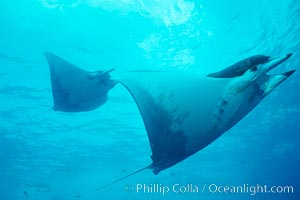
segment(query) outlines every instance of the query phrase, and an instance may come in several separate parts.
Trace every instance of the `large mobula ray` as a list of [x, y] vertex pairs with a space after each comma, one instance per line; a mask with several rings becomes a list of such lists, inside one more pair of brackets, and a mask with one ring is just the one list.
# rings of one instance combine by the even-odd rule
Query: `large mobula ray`
[[83, 70], [51, 53], [46, 52], [45, 55], [50, 68], [52, 91], [54, 103], [53, 110], [67, 112], [80, 112], [93, 110], [104, 104], [107, 100], [109, 91], [118, 83], [122, 84], [131, 94], [138, 107], [146, 128], [152, 152], [152, 164], [144, 168], [99, 188], [100, 189], [145, 169], [151, 169], [155, 174], [176, 164], [202, 149], [232, 127], [250, 112], [256, 105], [282, 82], [295, 72], [295, 70], [288, 71], [281, 74], [271, 75], [266, 74], [271, 70], [289, 58], [291, 54], [276, 58], [260, 55], [253, 56], [243, 60], [221, 71], [203, 76], [194, 73], [142, 70], [136, 71], [116, 72], [112, 70], [91, 72]]

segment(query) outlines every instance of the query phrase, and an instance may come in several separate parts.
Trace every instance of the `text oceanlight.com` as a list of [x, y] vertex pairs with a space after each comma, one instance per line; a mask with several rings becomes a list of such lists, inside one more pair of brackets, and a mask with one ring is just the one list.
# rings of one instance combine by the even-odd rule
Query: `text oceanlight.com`
[[125, 190], [134, 192], [138, 193], [157, 194], [165, 195], [169, 193], [175, 193], [179, 194], [186, 193], [203, 193], [234, 194], [246, 194], [250, 195], [263, 194], [290, 194], [294, 193], [294, 186], [272, 186], [256, 184], [256, 185], [245, 184], [239, 185], [220, 185], [212, 183], [213, 184], [205, 184], [201, 185], [191, 184], [179, 184], [177, 183], [172, 185], [156, 184], [137, 184], [129, 186], [126, 186]]

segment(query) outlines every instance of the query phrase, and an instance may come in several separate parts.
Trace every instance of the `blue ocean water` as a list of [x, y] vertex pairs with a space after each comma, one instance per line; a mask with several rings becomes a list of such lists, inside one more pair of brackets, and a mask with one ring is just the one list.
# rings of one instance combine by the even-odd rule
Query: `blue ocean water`
[[[265, 99], [245, 118], [233, 128], [206, 148], [175, 166], [168, 169], [155, 176], [149, 169], [98, 192], [93, 191], [98, 187], [151, 163], [151, 152], [146, 132], [136, 104], [125, 89], [119, 85], [110, 92], [108, 103], [95, 111], [83, 113], [62, 113], [48, 110], [53, 106], [48, 65], [43, 55], [43, 51], [50, 51], [87, 70], [94, 70], [115, 68], [123, 70], [144, 69], [190, 71], [207, 73], [219, 70], [251, 55], [260, 54], [277, 56], [292, 52], [294, 57], [279, 67], [278, 71], [299, 69], [300, 61], [300, 2], [296, 0], [251, 0], [246, 1], [232, 0], [224, 1], [204, 0], [37, 0], [16, 1], [2, 0], [0, 4], [0, 200], [40, 199], [54, 200], [89, 199], [101, 200], [106, 199], [300, 199], [300, 160], [299, 156], [300, 138], [299, 134], [300, 114], [300, 96], [299, 92], [300, 80], [298, 71], [281, 85]], [[223, 186], [242, 185], [293, 186], [293, 193], [260, 193], [253, 195], [246, 193], [214, 193], [207, 190], [202, 192], [202, 186], [212, 184]], [[200, 188], [198, 193], [187, 192], [181, 193], [138, 192], [123, 189], [136, 184], [160, 184], [166, 186], [193, 184]]]

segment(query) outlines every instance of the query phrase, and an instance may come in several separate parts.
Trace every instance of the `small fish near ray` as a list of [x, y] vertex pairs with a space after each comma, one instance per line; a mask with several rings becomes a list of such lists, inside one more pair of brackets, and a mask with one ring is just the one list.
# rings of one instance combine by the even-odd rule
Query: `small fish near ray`
[[272, 58], [270, 56], [260, 55], [256, 55], [242, 60], [218, 72], [207, 74], [208, 77], [223, 78], [232, 78], [234, 77], [243, 75], [247, 70], [251, 69], [255, 69], [257, 65], [266, 63], [267, 62]]
[[51, 53], [47, 52], [45, 56], [49, 64], [54, 105], [54, 110], [65, 112], [81, 112], [94, 110], [106, 102], [109, 90], [119, 83], [125, 87], [132, 96], [138, 107], [146, 128], [152, 152], [151, 158], [153, 162], [148, 166], [96, 189], [99, 190], [145, 169], [151, 169], [154, 174], [173, 166], [187, 158], [205, 147], [231, 128], [248, 114], [253, 108], [282, 82], [295, 72], [294, 70], [274, 75], [266, 74], [271, 70], [291, 57], [292, 53], [276, 58], [258, 55], [247, 58], [221, 71], [205, 76], [187, 72], [158, 71], [144, 70], [116, 72], [112, 69], [90, 72], [83, 70]]

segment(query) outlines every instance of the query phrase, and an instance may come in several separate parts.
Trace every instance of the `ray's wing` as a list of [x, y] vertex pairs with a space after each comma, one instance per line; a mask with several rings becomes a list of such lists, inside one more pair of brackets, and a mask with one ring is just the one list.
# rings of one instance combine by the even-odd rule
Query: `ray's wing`
[[204, 147], [207, 142], [207, 134], [210, 130], [214, 129], [218, 122], [214, 113], [217, 109], [217, 105], [223, 101], [221, 97], [230, 79], [215, 79], [204, 77], [196, 76], [192, 74], [172, 72], [142, 71], [136, 71], [122, 74], [113, 78], [120, 81], [129, 91], [135, 100], [138, 106], [144, 122], [148, 135], [152, 152], [152, 157], [153, 162], [152, 169], [155, 174], [159, 173], [160, 171], [177, 163]]

